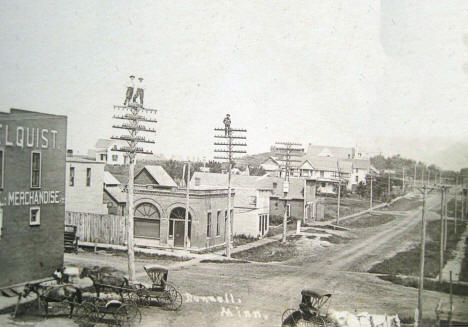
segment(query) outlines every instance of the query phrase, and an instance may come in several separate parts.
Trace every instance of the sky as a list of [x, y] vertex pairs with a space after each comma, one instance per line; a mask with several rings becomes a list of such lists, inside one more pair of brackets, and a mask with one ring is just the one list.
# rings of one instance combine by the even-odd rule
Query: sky
[[85, 154], [99, 138], [108, 138], [116, 133], [112, 129], [113, 106], [124, 102], [125, 84], [130, 74], [145, 77], [145, 107], [158, 109], [156, 145], [150, 147], [154, 152], [183, 157], [213, 157], [214, 127], [221, 127], [225, 113], [231, 113], [232, 127], [247, 128], [248, 153], [266, 152], [277, 141], [291, 141], [321, 145], [354, 146], [371, 153], [396, 154], [433, 162], [445, 168], [457, 169], [468, 165], [468, 4], [466, 0], [436, 1], [403, 0], [265, 1], [64, 1], [2, 1], [0, 16], [0, 110], [5, 111], [12, 107], [68, 116], [68, 147]]

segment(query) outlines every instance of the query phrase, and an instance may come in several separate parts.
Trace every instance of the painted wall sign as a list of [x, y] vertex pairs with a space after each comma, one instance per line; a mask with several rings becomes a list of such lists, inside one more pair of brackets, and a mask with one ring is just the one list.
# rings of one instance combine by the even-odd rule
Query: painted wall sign
[[41, 148], [45, 149], [50, 148], [55, 149], [57, 146], [56, 140], [58, 131], [51, 129], [18, 126], [12, 129], [8, 125], [0, 124], [0, 145], [20, 147], [21, 148]]
[[23, 191], [9, 192], [1, 197], [0, 198], [0, 206], [23, 206], [32, 205], [55, 204], [64, 204], [64, 197], [60, 198], [60, 191], [54, 190], [49, 191], [45, 190], [44, 191]]

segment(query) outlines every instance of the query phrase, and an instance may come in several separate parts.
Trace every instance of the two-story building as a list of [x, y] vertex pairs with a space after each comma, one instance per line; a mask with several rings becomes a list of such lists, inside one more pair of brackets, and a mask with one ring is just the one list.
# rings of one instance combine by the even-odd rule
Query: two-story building
[[313, 179], [317, 181], [317, 193], [322, 194], [337, 194], [338, 190], [338, 183], [341, 182], [343, 187], [350, 187], [348, 182], [352, 172], [352, 163], [348, 161], [339, 159], [332, 157], [312, 156], [306, 155], [301, 160], [299, 167], [299, 176], [306, 179]]
[[43, 279], [50, 276], [55, 270], [63, 265], [64, 242], [65, 190], [65, 170], [67, 123], [67, 117], [16, 109], [11, 109], [10, 112], [0, 112], [0, 288], [6, 288], [15, 285]]
[[107, 206], [103, 202], [104, 172], [105, 163], [76, 156], [69, 152], [66, 159], [66, 193], [65, 210], [75, 212], [84, 212], [100, 214], [104, 214], [108, 213]]

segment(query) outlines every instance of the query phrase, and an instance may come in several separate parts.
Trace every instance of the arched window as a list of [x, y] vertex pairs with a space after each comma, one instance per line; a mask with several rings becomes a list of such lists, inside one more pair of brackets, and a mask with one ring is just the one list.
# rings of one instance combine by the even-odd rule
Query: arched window
[[[176, 207], [171, 211], [169, 219], [169, 238], [174, 240], [174, 246], [183, 246], [183, 235], [185, 228], [185, 208], [181, 207]], [[191, 234], [191, 225], [192, 217], [189, 211], [188, 220], [188, 237], [190, 240]]]
[[134, 231], [135, 237], [151, 238], [160, 239], [160, 213], [156, 206], [151, 203], [144, 202], [140, 204], [135, 208], [134, 215]]

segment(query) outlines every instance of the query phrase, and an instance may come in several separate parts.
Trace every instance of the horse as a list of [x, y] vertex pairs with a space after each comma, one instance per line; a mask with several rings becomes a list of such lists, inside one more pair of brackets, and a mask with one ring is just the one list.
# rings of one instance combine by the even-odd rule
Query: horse
[[82, 278], [87, 277], [91, 279], [96, 292], [97, 298], [99, 298], [101, 291], [108, 289], [118, 293], [123, 301], [123, 288], [129, 288], [129, 282], [127, 278], [122, 276], [118, 276], [112, 275], [105, 273], [103, 269], [93, 269], [84, 267], [82, 270], [79, 277]]
[[21, 293], [21, 297], [26, 297], [32, 292], [37, 294], [39, 309], [42, 301], [44, 303], [45, 313], [45, 317], [48, 318], [48, 302], [67, 302], [70, 306], [70, 310], [69, 317], [71, 318], [73, 314], [75, 304], [79, 304], [83, 301], [82, 294], [81, 290], [75, 286], [69, 285], [40, 285], [39, 283], [29, 284], [29, 283], [25, 285], [22, 295]]
[[364, 313], [356, 314], [350, 313], [346, 311], [338, 312], [340, 311], [334, 311], [330, 313], [330, 318], [335, 322], [338, 327], [400, 327], [400, 320], [398, 315], [391, 316], [387, 315], [380, 315]]

